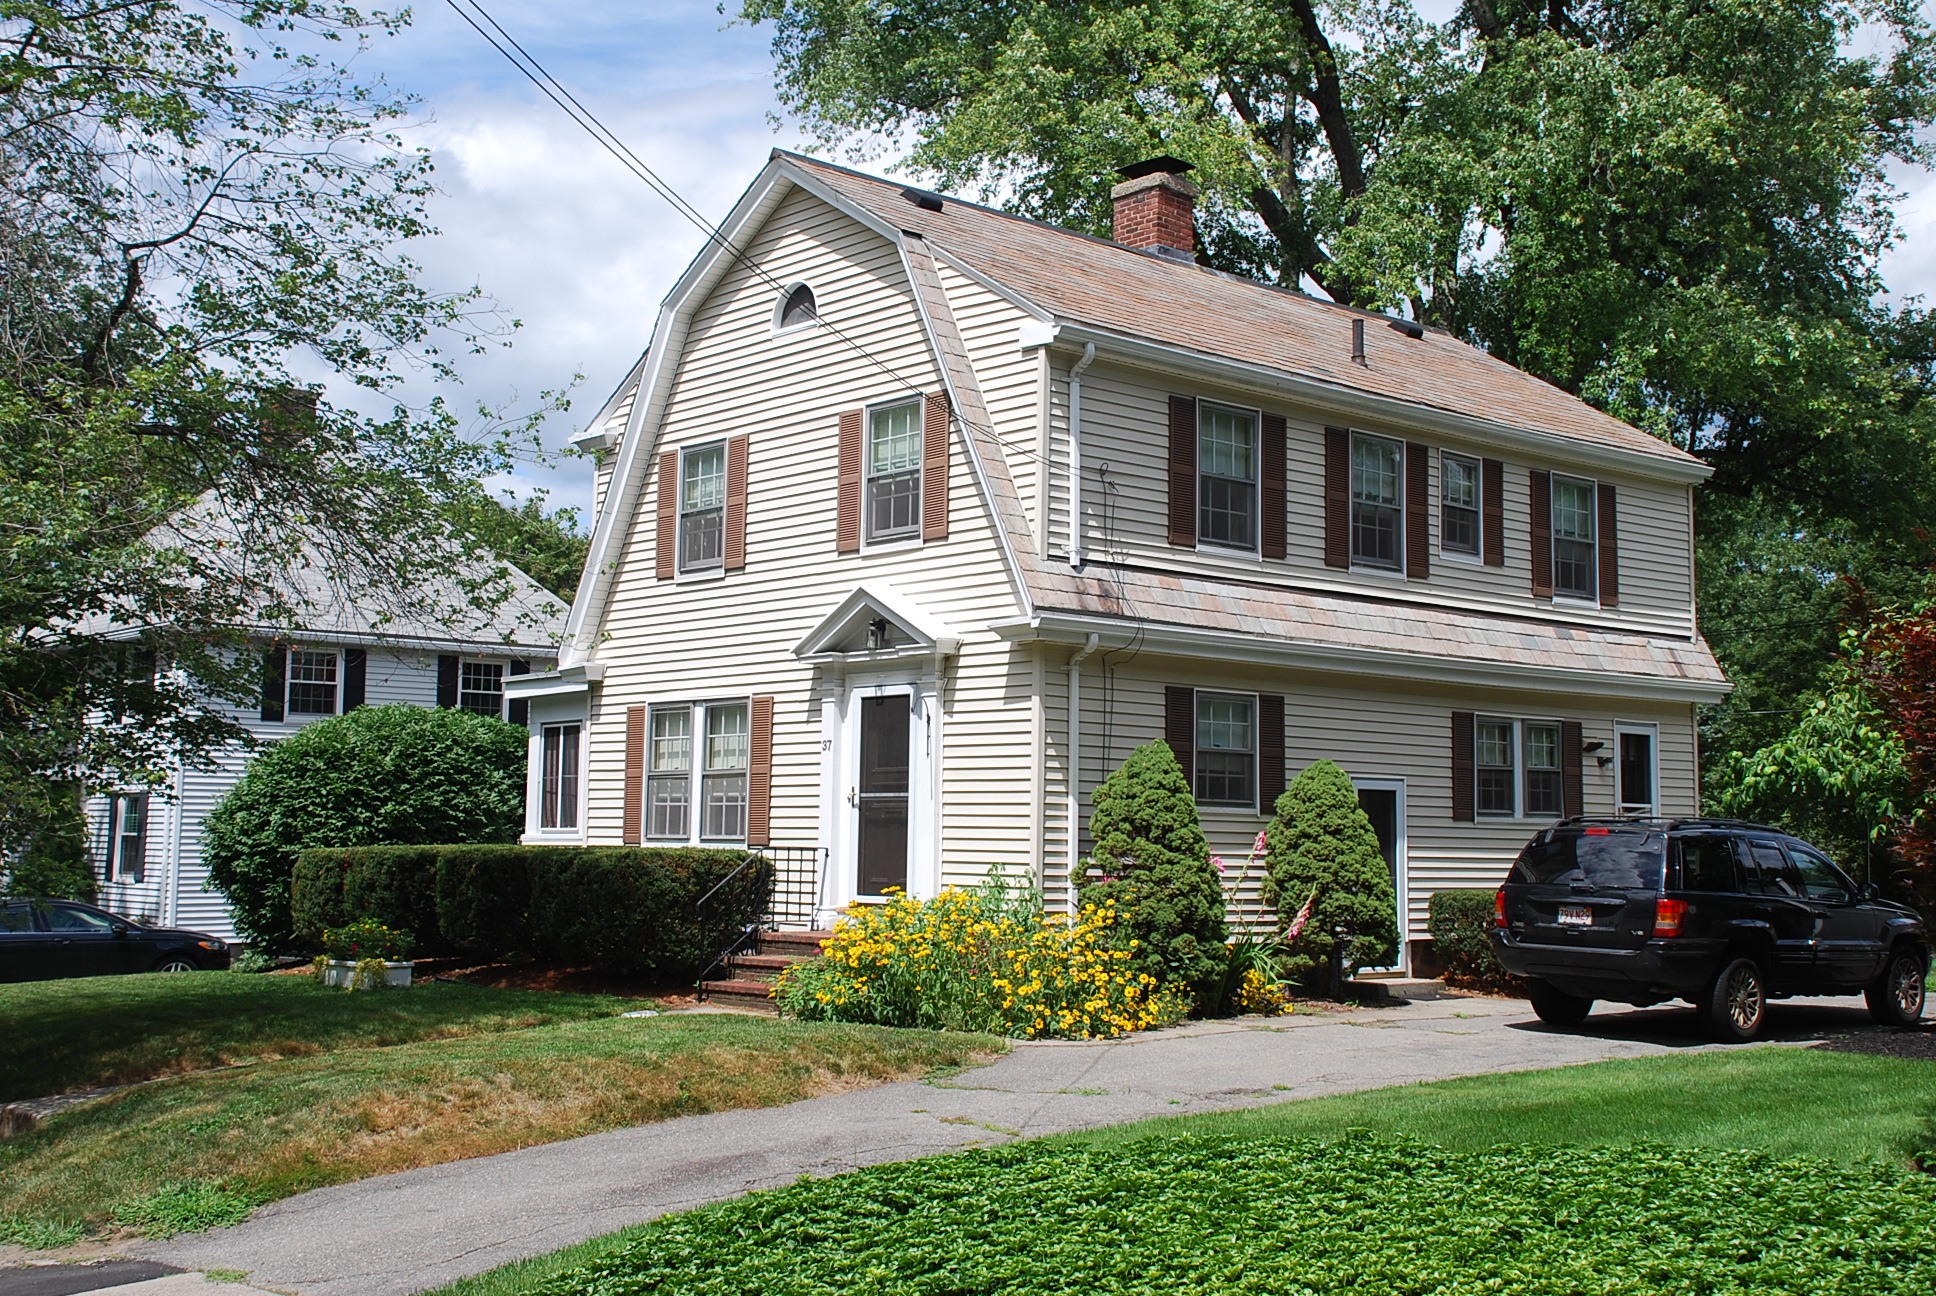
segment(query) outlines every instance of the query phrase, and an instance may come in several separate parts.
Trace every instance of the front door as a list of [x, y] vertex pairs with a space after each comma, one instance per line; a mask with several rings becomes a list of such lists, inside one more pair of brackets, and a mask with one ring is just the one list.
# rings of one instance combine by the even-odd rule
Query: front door
[[910, 697], [906, 694], [888, 694], [861, 698], [859, 761], [857, 796], [859, 816], [857, 894], [864, 897], [880, 897], [895, 889], [905, 892], [908, 886], [910, 761]]

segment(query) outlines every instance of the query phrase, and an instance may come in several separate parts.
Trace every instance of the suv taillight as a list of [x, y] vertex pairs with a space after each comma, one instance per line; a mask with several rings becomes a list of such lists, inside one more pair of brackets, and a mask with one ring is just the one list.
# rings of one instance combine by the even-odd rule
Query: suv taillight
[[1653, 937], [1657, 939], [1675, 938], [1681, 935], [1683, 921], [1688, 907], [1686, 901], [1670, 898], [1656, 898]]
[[1505, 894], [1502, 887], [1495, 895], [1495, 909], [1493, 924], [1496, 928], [1506, 928], [1508, 924]]

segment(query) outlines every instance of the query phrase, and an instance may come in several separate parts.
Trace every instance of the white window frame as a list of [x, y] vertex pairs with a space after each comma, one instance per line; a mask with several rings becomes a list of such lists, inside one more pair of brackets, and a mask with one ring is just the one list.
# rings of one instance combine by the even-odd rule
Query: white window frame
[[[1601, 538], [1598, 534], [1598, 484], [1596, 480], [1570, 474], [1552, 473], [1549, 478], [1548, 527], [1549, 560], [1553, 586], [1553, 596], [1556, 601], [1591, 607], [1600, 606], [1599, 558]], [[1593, 594], [1587, 595], [1562, 589], [1560, 583], [1559, 532], [1557, 498], [1562, 483], [1586, 487], [1589, 499], [1587, 517], [1592, 536], [1589, 556], [1586, 566], [1593, 584]]]
[[[682, 576], [708, 576], [724, 573], [725, 534], [729, 463], [728, 445], [724, 438], [680, 447], [678, 454], [675, 519], [676, 573]], [[720, 455], [720, 499], [717, 507], [688, 510], [686, 465], [690, 456], [715, 451]], [[686, 518], [703, 514], [716, 514], [718, 521], [718, 554], [711, 560], [693, 562], [688, 555]]]
[[[1261, 455], [1262, 447], [1262, 411], [1221, 401], [1199, 400], [1198, 405], [1196, 530], [1198, 547], [1225, 554], [1258, 556], [1261, 552], [1262, 519], [1261, 515], [1262, 487]], [[1204, 470], [1202, 425], [1204, 411], [1210, 408], [1247, 417], [1251, 425], [1251, 440], [1249, 472], [1251, 540], [1246, 546], [1206, 538], [1204, 534], [1204, 488], [1206, 480], [1213, 475]], [[1235, 479], [1216, 474], [1219, 481], [1231, 481]]]
[[[1661, 813], [1660, 746], [1659, 726], [1655, 723], [1616, 720], [1614, 725], [1613, 764], [1615, 809], [1618, 814], [1640, 814], [1655, 818]], [[1621, 801], [1620, 781], [1621, 735], [1629, 733], [1648, 736], [1649, 740], [1651, 802], [1646, 804]]]
[[[922, 541], [922, 522], [924, 506], [925, 434], [923, 402], [919, 396], [878, 403], [865, 408], [861, 440], [861, 527], [863, 550], [885, 549], [919, 545]], [[873, 484], [876, 479], [873, 467], [873, 435], [876, 416], [903, 407], [914, 409], [917, 445], [921, 447], [911, 473], [915, 486], [911, 525], [905, 529], [878, 536], [874, 530]]]
[[[1259, 705], [1257, 693], [1240, 690], [1210, 689], [1195, 689], [1192, 701], [1192, 754], [1191, 791], [1198, 804], [1207, 808], [1246, 809], [1256, 810], [1260, 788], [1259, 751]], [[1207, 750], [1226, 752], [1236, 750], [1228, 748], [1207, 748], [1201, 743], [1202, 704], [1206, 696], [1243, 700], [1250, 708], [1248, 762], [1248, 800], [1205, 800], [1198, 796], [1199, 780], [1202, 770], [1202, 753]]]
[[[284, 721], [295, 720], [299, 717], [316, 718], [342, 714], [342, 703], [344, 679], [344, 658], [341, 649], [297, 646], [293, 645], [287, 650], [284, 665]], [[297, 684], [296, 674], [298, 653], [330, 657], [333, 662], [331, 672], [334, 695], [332, 709], [327, 711], [299, 710], [293, 705], [294, 690]], [[307, 684], [315, 681], [300, 681]]]
[[[585, 724], [579, 718], [547, 722], [534, 726], [538, 754], [538, 803], [535, 825], [540, 833], [577, 836], [583, 832], [584, 822], [586, 771]], [[555, 796], [551, 785], [550, 752], [554, 733], [559, 739], [560, 766]], [[563, 768], [563, 757], [566, 750], [565, 738], [568, 732], [573, 740], [570, 747], [575, 766], [567, 776]], [[558, 820], [565, 818], [567, 806], [574, 823], [544, 822], [548, 813]], [[567, 802], [565, 781], [568, 776], [571, 781]]]
[[[459, 657], [457, 708], [477, 714], [492, 715], [503, 720], [505, 713], [505, 698], [504, 683], [509, 673], [508, 660], [478, 657]], [[496, 667], [498, 671], [497, 707], [494, 712], [476, 711], [463, 705], [466, 694], [477, 695], [480, 690], [467, 690], [464, 686], [466, 666], [473, 667]]]
[[[1567, 812], [1563, 721], [1537, 717], [1518, 720], [1516, 749], [1519, 766], [1519, 818], [1542, 820], [1563, 818]], [[1543, 811], [1535, 813], [1531, 810], [1531, 777], [1534, 771], [1527, 757], [1528, 729], [1536, 725], [1554, 730], [1556, 763], [1552, 768], [1559, 780], [1558, 796], [1559, 808], [1550, 814]]]
[[[116, 793], [110, 797], [108, 809], [108, 852], [109, 856], [108, 881], [112, 883], [140, 884], [144, 882], [152, 818], [152, 802], [149, 792]], [[140, 824], [138, 838], [138, 858], [130, 869], [126, 841], [126, 826], [130, 803], [140, 805]]]
[[[1473, 763], [1475, 819], [1486, 821], [1511, 821], [1523, 818], [1523, 806], [1521, 727], [1517, 719], [1494, 715], [1475, 715]], [[1508, 784], [1513, 803], [1510, 811], [1486, 810], [1481, 803], [1480, 776], [1483, 770], [1510, 769]], [[1509, 766], [1482, 765], [1479, 758], [1481, 739], [1479, 729], [1488, 724], [1504, 724], [1508, 730]]]
[[[1439, 554], [1448, 561], [1478, 563], [1483, 561], [1485, 538], [1485, 524], [1483, 460], [1479, 457], [1442, 449], [1439, 455], [1439, 478], [1437, 496], [1439, 503]], [[1448, 548], [1446, 542], [1446, 488], [1449, 475], [1445, 469], [1448, 459], [1471, 465], [1474, 485], [1473, 525], [1474, 547], [1470, 550]]]
[[[693, 700], [664, 700], [648, 705], [641, 835], [650, 844], [707, 846], [743, 844], [746, 837], [747, 799], [751, 781], [751, 696], [738, 696]], [[669, 782], [676, 772], [652, 772], [654, 722], [658, 715], [684, 711], [688, 718], [686, 767], [682, 772], [686, 789], [685, 834], [652, 834], [652, 788], [655, 781]], [[739, 708], [745, 715], [745, 754], [739, 768], [708, 769], [708, 731], [713, 712]], [[729, 837], [707, 834], [707, 779], [736, 776], [741, 779], [739, 832]]]
[[[801, 332], [818, 327], [821, 323], [817, 291], [806, 281], [794, 281], [785, 286], [774, 305], [770, 322], [770, 332], [776, 336]], [[809, 293], [813, 303], [813, 315], [809, 320], [789, 324], [783, 320], [787, 304], [799, 289], [804, 289]]]
[[[1349, 480], [1347, 494], [1349, 568], [1354, 571], [1403, 576], [1406, 570], [1407, 510], [1411, 502], [1407, 498], [1407, 444], [1401, 439], [1352, 430], [1347, 444]], [[1378, 442], [1397, 449], [1396, 487], [1397, 515], [1395, 560], [1390, 563], [1360, 559], [1357, 548], [1358, 523], [1357, 514], [1359, 504], [1356, 488], [1356, 450], [1359, 442]]]

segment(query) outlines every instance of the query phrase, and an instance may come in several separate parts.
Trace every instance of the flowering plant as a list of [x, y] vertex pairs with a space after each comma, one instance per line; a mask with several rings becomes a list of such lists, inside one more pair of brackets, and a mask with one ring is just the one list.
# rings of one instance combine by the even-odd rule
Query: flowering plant
[[413, 944], [410, 932], [389, 928], [373, 918], [363, 918], [344, 927], [324, 931], [324, 945], [329, 958], [340, 961], [360, 961], [368, 959], [399, 961], [406, 956]]

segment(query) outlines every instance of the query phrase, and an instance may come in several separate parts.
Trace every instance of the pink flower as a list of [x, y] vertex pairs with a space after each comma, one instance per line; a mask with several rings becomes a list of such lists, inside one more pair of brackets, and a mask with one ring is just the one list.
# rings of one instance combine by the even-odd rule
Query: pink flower
[[1260, 830], [1254, 843], [1252, 849], [1252, 854], [1263, 854], [1267, 852], [1267, 832]]
[[1314, 886], [1313, 890], [1299, 911], [1286, 934], [1287, 939], [1294, 940], [1298, 937], [1311, 916], [1317, 888]]
[[1227, 872], [1225, 862], [1221, 856], [1211, 856], [1211, 863], [1220, 874]]

